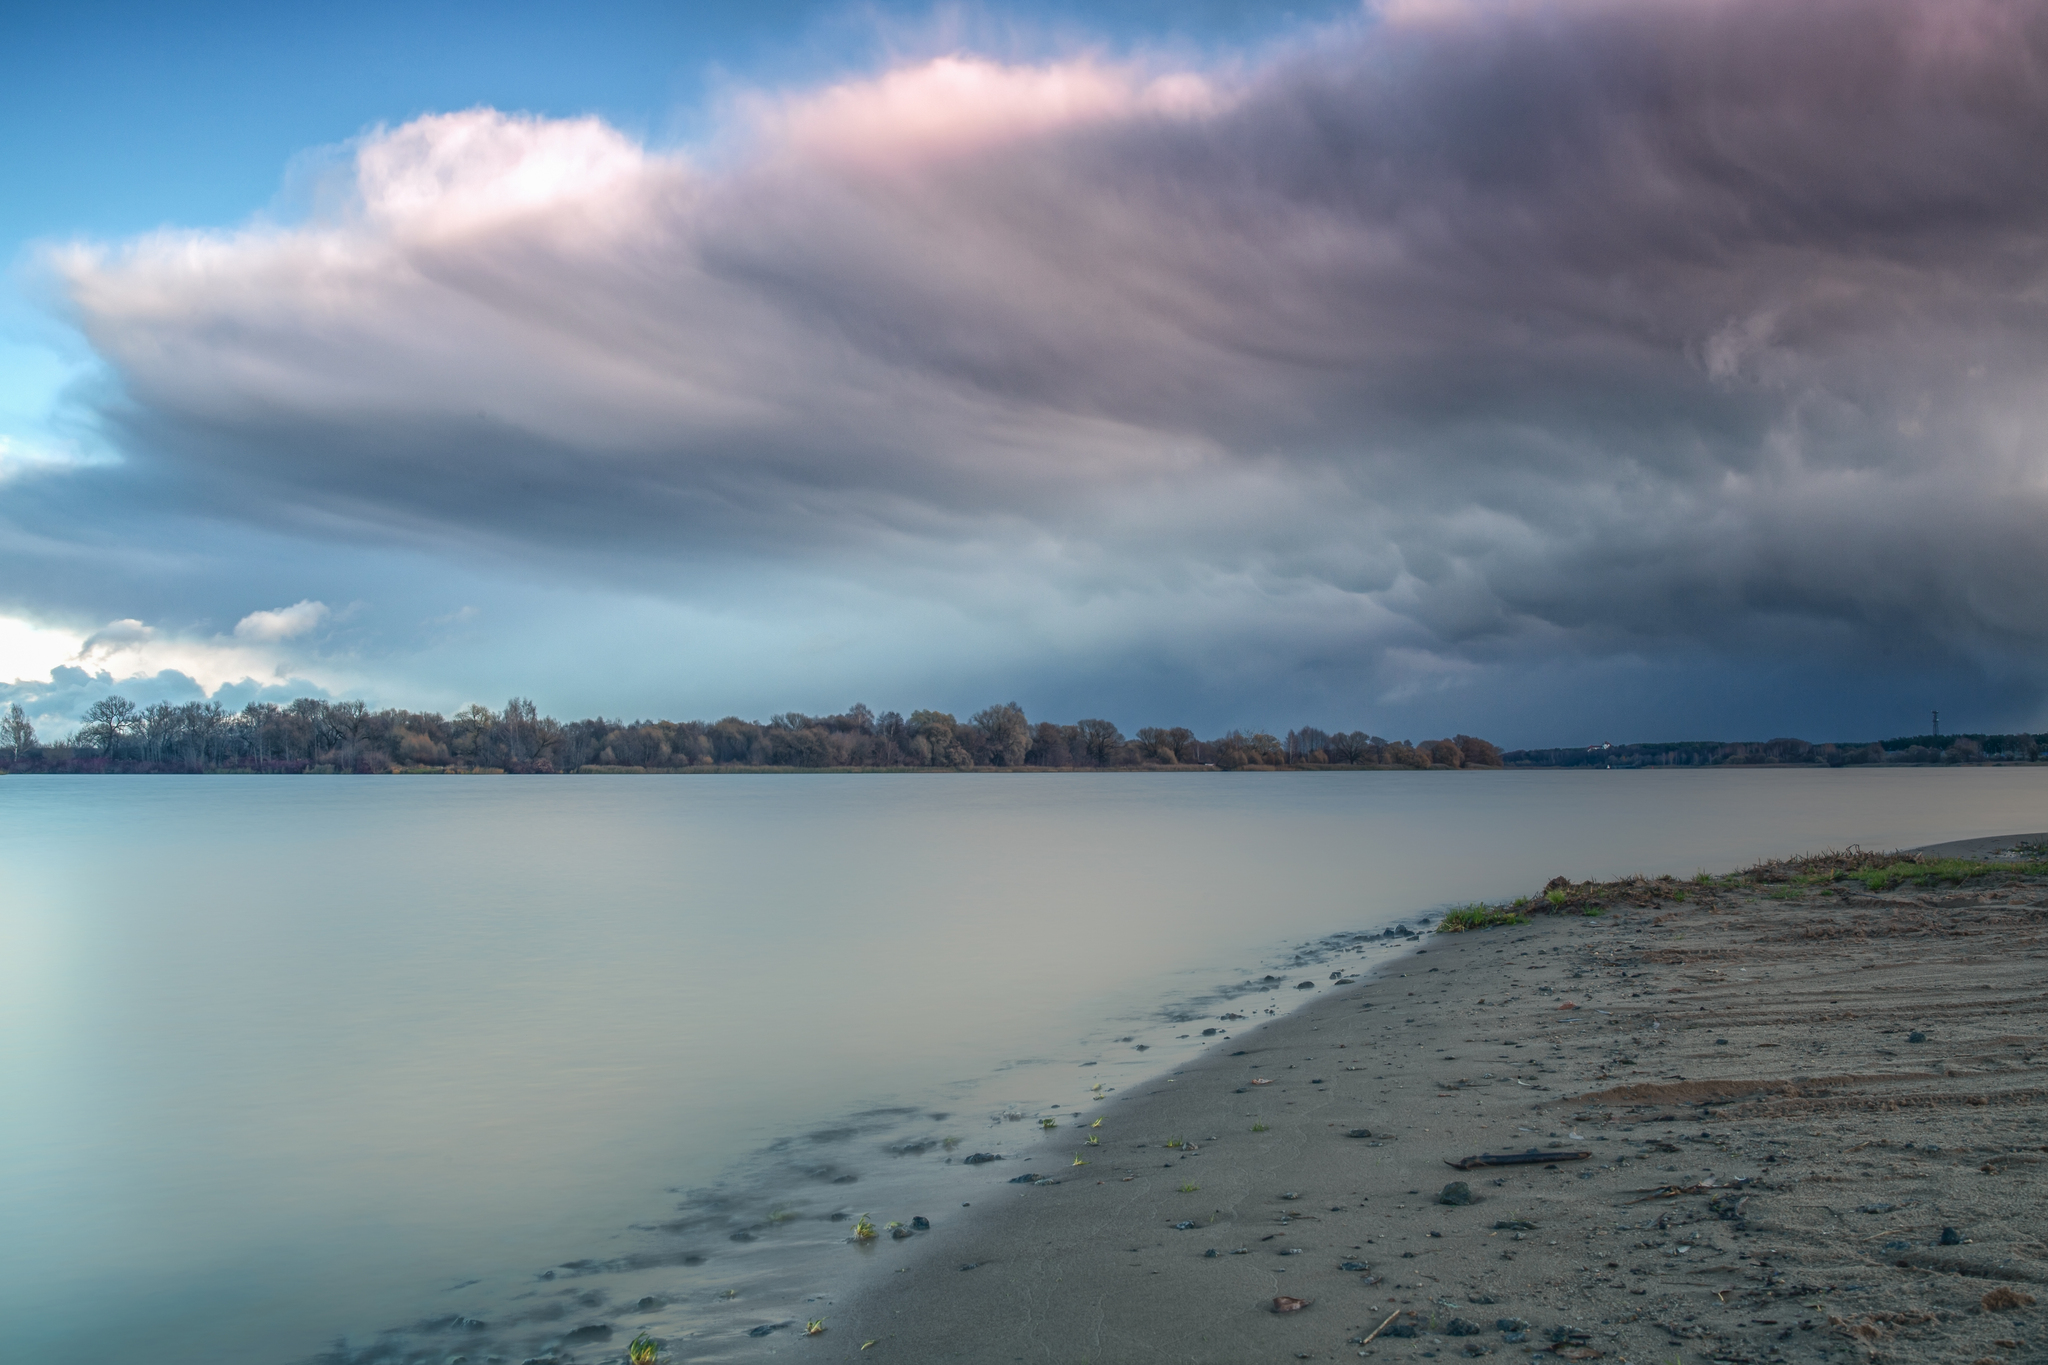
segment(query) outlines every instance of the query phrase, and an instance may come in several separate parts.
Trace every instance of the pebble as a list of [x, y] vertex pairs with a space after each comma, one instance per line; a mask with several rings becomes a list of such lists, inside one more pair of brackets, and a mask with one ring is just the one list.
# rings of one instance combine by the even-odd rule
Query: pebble
[[1005, 1159], [999, 1155], [987, 1153], [975, 1153], [964, 1159], [964, 1164], [974, 1165], [997, 1161]]
[[914, 1216], [911, 1221], [911, 1225], [913, 1229], [921, 1231], [926, 1231], [930, 1229], [931, 1225], [929, 1219], [924, 1216]]
[[1923, 1043], [1928, 1041], [1928, 1034], [1917, 1030], [1910, 1033], [1907, 1041], [1910, 1043]]
[[1447, 1183], [1438, 1194], [1436, 1201], [1441, 1204], [1455, 1206], [1464, 1206], [1473, 1203], [1473, 1195], [1469, 1185], [1461, 1180]]
[[1945, 1246], [1961, 1245], [1964, 1240], [1954, 1227], [1945, 1226], [1940, 1235], [1939, 1244]]

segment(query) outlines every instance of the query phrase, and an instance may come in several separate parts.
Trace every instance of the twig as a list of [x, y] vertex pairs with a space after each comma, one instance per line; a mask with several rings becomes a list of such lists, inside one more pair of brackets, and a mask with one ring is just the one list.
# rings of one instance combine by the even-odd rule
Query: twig
[[1370, 1334], [1359, 1342], [1361, 1346], [1368, 1344], [1380, 1334], [1384, 1329], [1395, 1321], [1400, 1315], [1401, 1310], [1397, 1309]]

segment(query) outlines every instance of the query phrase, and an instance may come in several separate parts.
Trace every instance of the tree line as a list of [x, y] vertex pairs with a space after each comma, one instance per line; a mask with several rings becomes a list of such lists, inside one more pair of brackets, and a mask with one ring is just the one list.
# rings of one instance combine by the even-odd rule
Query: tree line
[[1126, 769], [1436, 768], [1501, 767], [1498, 747], [1468, 735], [1418, 742], [1304, 727], [1281, 736], [1235, 730], [1204, 740], [1185, 727], [1142, 728], [1128, 738], [1108, 719], [1032, 723], [1015, 702], [990, 706], [964, 720], [937, 710], [875, 713], [860, 703], [837, 715], [776, 714], [763, 724], [730, 716], [714, 722], [591, 718], [565, 722], [540, 714], [531, 699], [515, 697], [500, 711], [473, 704], [450, 716], [399, 709], [371, 710], [362, 702], [302, 698], [285, 705], [258, 701], [234, 713], [212, 702], [139, 706], [118, 695], [95, 701], [74, 733], [45, 746], [17, 703], [0, 720], [0, 757], [13, 772], [322, 772], [377, 773], [439, 770], [524, 773], [864, 769]]
[[1512, 750], [1502, 755], [1506, 767], [1588, 767], [1827, 766], [1961, 764], [2039, 761], [2048, 736], [2021, 732], [2012, 734], [1913, 735], [1863, 743], [1813, 743], [1790, 737], [1757, 742], [1707, 741], [1595, 745], [1587, 748]]

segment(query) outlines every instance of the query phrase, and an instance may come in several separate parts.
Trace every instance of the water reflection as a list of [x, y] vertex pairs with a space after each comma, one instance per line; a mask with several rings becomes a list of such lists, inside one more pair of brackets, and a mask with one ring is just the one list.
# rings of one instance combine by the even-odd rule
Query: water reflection
[[[960, 1148], [999, 1150], [1001, 1135], [1172, 1065], [1228, 1014], [1291, 1004], [1296, 945], [1381, 928], [1429, 907], [1532, 890], [1548, 877], [1708, 869], [1856, 840], [1871, 846], [2048, 826], [2048, 778], [2018, 768], [1968, 771], [561, 779], [7, 779], [1, 782], [0, 1109], [0, 1329], [27, 1360], [99, 1353], [109, 1340], [143, 1342], [164, 1363], [302, 1361], [340, 1338], [399, 1351], [550, 1341], [587, 1327], [586, 1356], [646, 1325], [700, 1333], [703, 1355], [844, 1290], [845, 1215], [938, 1216], [965, 1175]], [[1369, 954], [1380, 945], [1338, 939], [1316, 951]]]

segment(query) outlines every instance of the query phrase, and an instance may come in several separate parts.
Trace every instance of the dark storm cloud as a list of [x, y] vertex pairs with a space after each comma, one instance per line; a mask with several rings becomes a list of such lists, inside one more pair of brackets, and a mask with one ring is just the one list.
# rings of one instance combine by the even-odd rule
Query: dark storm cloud
[[683, 562], [782, 561], [927, 601], [1009, 594], [1027, 637], [1079, 602], [1135, 657], [1197, 629], [1221, 657], [1272, 631], [1294, 641], [1270, 667], [1369, 675], [1384, 696], [1546, 658], [1903, 655], [2009, 675], [2043, 646], [2043, 408], [2048, 405], [2048, 5], [1984, 0], [1632, 3], [1399, 4], [1247, 69], [1183, 72], [1085, 58], [1031, 67], [952, 57], [742, 108], [725, 142], [699, 160], [649, 152], [598, 123], [521, 120], [482, 111], [424, 119], [363, 141], [353, 211], [296, 228], [157, 237], [58, 257], [78, 319], [126, 386], [102, 414], [150, 482], [237, 518], [323, 534], [547, 548], [657, 591]]

